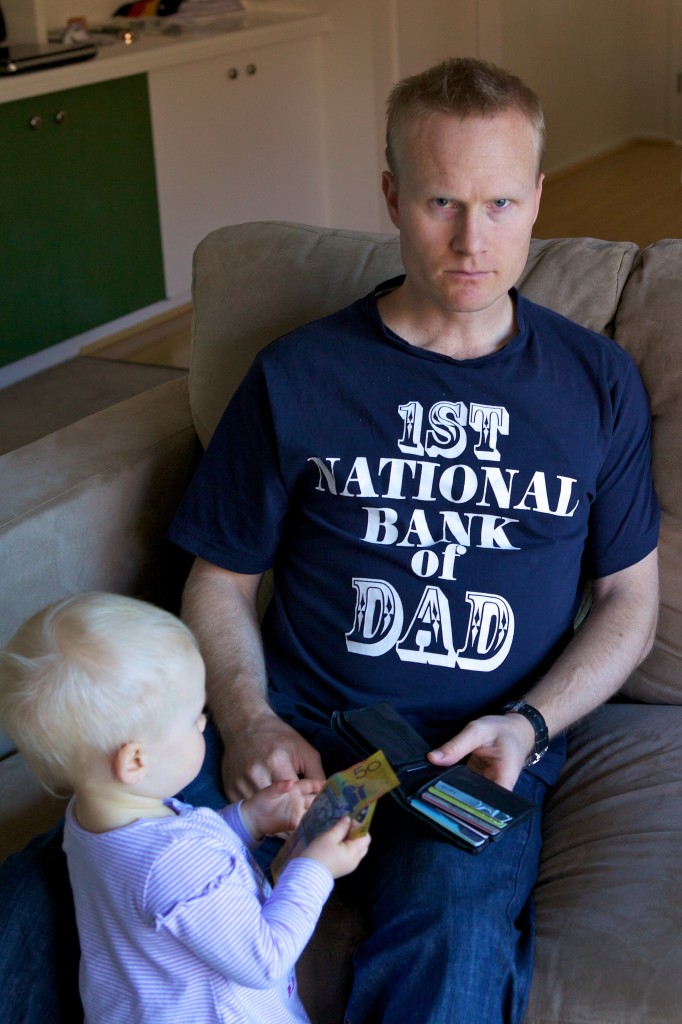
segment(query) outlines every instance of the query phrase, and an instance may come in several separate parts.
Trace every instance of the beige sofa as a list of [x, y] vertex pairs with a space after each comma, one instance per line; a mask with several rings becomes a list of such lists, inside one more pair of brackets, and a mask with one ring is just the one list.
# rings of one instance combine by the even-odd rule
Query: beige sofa
[[[661, 541], [662, 599], [656, 647], [642, 668], [624, 685], [623, 698], [601, 709], [571, 732], [567, 764], [546, 809], [544, 850], [536, 895], [538, 931], [536, 969], [526, 1024], [671, 1024], [682, 1019], [682, 901], [678, 898], [682, 863], [682, 352], [682, 240], [661, 241], [641, 253], [633, 244], [583, 239], [534, 241], [520, 287], [528, 296], [596, 330], [610, 333], [635, 356], [649, 392], [654, 420], [654, 472], [663, 510]], [[397, 238], [274, 223], [228, 227], [212, 233], [196, 250], [194, 289], [194, 343], [189, 402], [185, 381], [173, 381], [0, 458], [0, 563], [3, 568], [0, 640], [4, 641], [28, 613], [65, 594], [96, 588], [135, 593], [176, 609], [187, 561], [163, 540], [163, 532], [196, 461], [200, 443], [207, 442], [228, 397], [259, 347], [285, 330], [341, 306], [401, 270]], [[342, 1019], [343, 992], [350, 976], [349, 949], [362, 933], [362, 916], [333, 897], [300, 967], [301, 986], [314, 1022], [331, 1024]], [[0, 855], [4, 856], [55, 819], [61, 806], [32, 784], [18, 755], [0, 761]]]

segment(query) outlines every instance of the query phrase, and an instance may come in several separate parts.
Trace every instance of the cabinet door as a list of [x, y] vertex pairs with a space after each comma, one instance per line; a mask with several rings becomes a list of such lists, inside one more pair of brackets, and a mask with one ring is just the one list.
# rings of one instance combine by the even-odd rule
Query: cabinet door
[[190, 288], [192, 255], [198, 242], [211, 231], [227, 224], [254, 220], [277, 219], [322, 224], [327, 223], [323, 151], [321, 97], [317, 40], [310, 37], [151, 72], [149, 79], [167, 293], [172, 297]]
[[134, 76], [0, 106], [0, 137], [7, 141], [0, 168], [0, 222], [3, 226], [3, 243], [0, 249], [0, 338], [4, 363], [19, 358], [163, 298], [164, 287], [153, 152], [145, 76]]
[[49, 109], [40, 99], [0, 105], [0, 138], [2, 142], [0, 171], [0, 363], [5, 364], [65, 338], [65, 319], [61, 301], [61, 276], [58, 257], [59, 235], [55, 213], [58, 203], [53, 176], [44, 140]]

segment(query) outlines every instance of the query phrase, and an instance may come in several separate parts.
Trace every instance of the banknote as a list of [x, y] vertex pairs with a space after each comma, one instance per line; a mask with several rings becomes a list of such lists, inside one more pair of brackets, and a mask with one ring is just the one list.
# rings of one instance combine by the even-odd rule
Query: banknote
[[343, 816], [350, 815], [352, 824], [349, 836], [354, 838], [368, 831], [378, 799], [400, 784], [398, 778], [381, 750], [348, 768], [331, 776], [304, 815], [297, 827], [287, 839], [272, 863], [271, 867], [273, 878], [276, 881], [287, 862], [293, 857], [300, 855], [313, 840]]

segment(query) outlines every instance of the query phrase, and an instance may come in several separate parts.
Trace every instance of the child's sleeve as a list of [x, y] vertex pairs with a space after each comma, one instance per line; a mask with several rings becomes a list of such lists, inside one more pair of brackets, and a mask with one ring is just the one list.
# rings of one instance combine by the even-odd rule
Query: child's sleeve
[[273, 893], [267, 898], [246, 859], [230, 854], [218, 845], [186, 839], [174, 844], [156, 864], [146, 887], [145, 902], [151, 926], [172, 935], [199, 959], [222, 976], [247, 987], [262, 989], [270, 987], [290, 971], [310, 938], [322, 908], [333, 886], [332, 876], [323, 866], [311, 860], [298, 858], [292, 870], [288, 865]]
[[253, 837], [246, 826], [241, 810], [243, 799], [236, 803], [228, 805], [218, 812], [223, 819], [238, 837], [247, 849], [252, 850], [256, 848], [260, 845]]

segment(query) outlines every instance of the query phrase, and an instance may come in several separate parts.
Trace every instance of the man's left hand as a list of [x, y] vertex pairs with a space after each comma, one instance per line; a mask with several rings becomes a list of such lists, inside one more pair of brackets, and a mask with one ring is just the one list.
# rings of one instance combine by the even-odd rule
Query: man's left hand
[[519, 776], [534, 746], [535, 737], [532, 725], [522, 716], [518, 714], [485, 716], [468, 723], [460, 733], [433, 750], [426, 756], [433, 765], [448, 767], [468, 757], [468, 767], [509, 790], [513, 790]]

